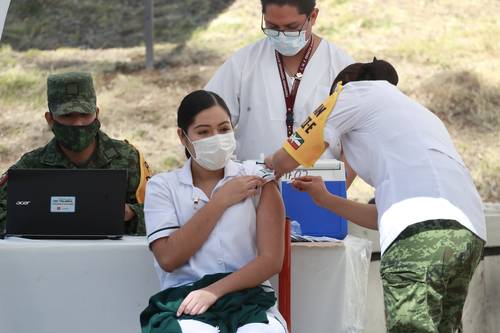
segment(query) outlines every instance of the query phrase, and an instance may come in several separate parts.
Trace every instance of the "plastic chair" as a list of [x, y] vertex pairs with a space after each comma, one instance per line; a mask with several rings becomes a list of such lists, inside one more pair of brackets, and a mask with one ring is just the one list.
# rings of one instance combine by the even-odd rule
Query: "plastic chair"
[[291, 234], [290, 221], [287, 217], [285, 225], [285, 231], [284, 235], [285, 239], [285, 247], [283, 264], [281, 272], [279, 274], [279, 295], [278, 304], [279, 310], [282, 315], [287, 322], [287, 326], [289, 333], [291, 333]]

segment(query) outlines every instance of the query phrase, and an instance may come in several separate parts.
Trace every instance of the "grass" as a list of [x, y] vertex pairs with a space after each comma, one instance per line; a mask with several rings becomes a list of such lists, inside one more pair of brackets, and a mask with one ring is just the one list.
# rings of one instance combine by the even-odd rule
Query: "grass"
[[[94, 75], [103, 128], [111, 136], [127, 139], [143, 151], [155, 172], [176, 168], [185, 158], [176, 134], [175, 113], [181, 98], [192, 90], [201, 88], [227, 57], [241, 47], [261, 38], [259, 0], [221, 1], [212, 9], [203, 2], [198, 13], [192, 11], [195, 1], [186, 1], [186, 7], [160, 7], [155, 11], [158, 15], [155, 46], [156, 66], [155, 71], [144, 71], [143, 66], [143, 49], [139, 30], [128, 35], [105, 36], [111, 48], [81, 49], [62, 44], [55, 49], [45, 50], [34, 45], [55, 45], [61, 34], [22, 32], [28, 27], [8, 16], [7, 29], [12, 25], [12, 36], [33, 36], [32, 45], [23, 38], [22, 51], [0, 44], [0, 173], [17, 160], [24, 152], [44, 144], [53, 136], [46, 127], [43, 117], [46, 107], [45, 79], [49, 73], [76, 70], [90, 71]], [[368, 0], [317, 0], [320, 13], [315, 29], [318, 34], [336, 43], [360, 61], [368, 61], [374, 56], [392, 61], [398, 69], [401, 89], [430, 108], [444, 120], [485, 201], [500, 201], [500, 45], [497, 40], [500, 35], [500, 3], [496, 0], [471, 1], [431, 0], [388, 0], [383, 2]], [[361, 201], [367, 201], [374, 193], [369, 186], [358, 180], [350, 190], [350, 196]], [[88, 6], [95, 6], [98, 19], [105, 8], [84, 0], [81, 4], [86, 18], [93, 19]], [[164, 21], [169, 14], [174, 23], [182, 16], [182, 9], [194, 16], [185, 24], [173, 25]], [[46, 16], [36, 29], [55, 29], [57, 25], [43, 23], [52, 13], [46, 8], [36, 7]], [[72, 36], [70, 41], [100, 41], [97, 29], [93, 35]], [[137, 9], [137, 3], [126, 0], [123, 4]], [[124, 8], [113, 17], [128, 15]], [[133, 19], [142, 20], [141, 12]], [[112, 29], [121, 29], [121, 24]]]
[[500, 90], [497, 88], [489, 85], [476, 74], [466, 71], [449, 71], [435, 75], [429, 79], [424, 81], [418, 92], [422, 95], [419, 99], [424, 102], [427, 106], [443, 120], [457, 128], [474, 128], [478, 131], [494, 131], [498, 129], [500, 124]]
[[29, 100], [39, 96], [39, 82], [44, 79], [36, 72], [30, 72], [26, 71], [19, 66], [15, 66], [3, 71], [0, 75], [0, 94], [3, 100], [7, 103], [13, 104], [17, 103], [20, 99], [25, 98]]

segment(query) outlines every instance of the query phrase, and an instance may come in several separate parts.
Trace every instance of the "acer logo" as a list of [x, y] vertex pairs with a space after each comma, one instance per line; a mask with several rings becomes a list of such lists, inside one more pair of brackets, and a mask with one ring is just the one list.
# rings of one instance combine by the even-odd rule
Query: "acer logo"
[[30, 204], [32, 202], [30, 201], [17, 201], [16, 204], [16, 206], [26, 206]]

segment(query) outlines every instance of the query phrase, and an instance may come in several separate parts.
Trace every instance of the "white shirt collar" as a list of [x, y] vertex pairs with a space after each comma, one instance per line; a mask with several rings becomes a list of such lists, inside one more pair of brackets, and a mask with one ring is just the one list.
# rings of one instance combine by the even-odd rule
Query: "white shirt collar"
[[[180, 170], [179, 180], [182, 184], [193, 186], [193, 179], [191, 169], [192, 158], [189, 158], [184, 165]], [[226, 163], [223, 180], [228, 178], [237, 176], [239, 173], [240, 168], [239, 168], [237, 163], [231, 160]]]

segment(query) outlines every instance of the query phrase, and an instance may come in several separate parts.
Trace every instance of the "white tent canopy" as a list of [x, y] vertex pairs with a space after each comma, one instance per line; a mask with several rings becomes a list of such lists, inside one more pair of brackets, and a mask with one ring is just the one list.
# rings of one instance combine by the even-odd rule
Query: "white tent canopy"
[[10, 0], [0, 0], [0, 41], [1, 39], [1, 38], [3, 30], [6, 17], [8, 8], [9, 8]]

